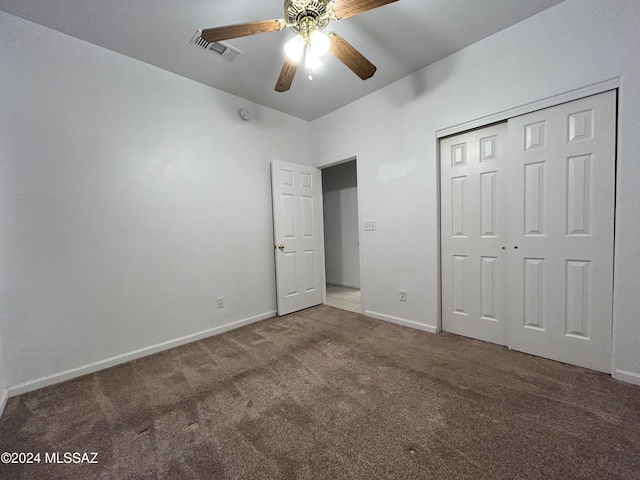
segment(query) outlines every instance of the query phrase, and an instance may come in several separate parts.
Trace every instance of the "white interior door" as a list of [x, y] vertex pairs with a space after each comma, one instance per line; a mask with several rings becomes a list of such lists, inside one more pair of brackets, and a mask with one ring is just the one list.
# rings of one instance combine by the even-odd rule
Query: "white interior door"
[[506, 214], [507, 176], [507, 122], [500, 124], [450, 137], [441, 141], [441, 192], [442, 304], [443, 330], [503, 345], [507, 343], [506, 316], [506, 285], [507, 253], [505, 249], [507, 228]]
[[283, 315], [320, 304], [323, 300], [322, 277], [323, 262], [322, 239], [321, 181], [319, 170], [314, 167], [272, 160], [272, 185], [277, 301], [278, 315]]
[[611, 371], [615, 165], [616, 131], [616, 93], [612, 91], [514, 118], [509, 121], [509, 206], [509, 288], [508, 292], [509, 346], [517, 350], [605, 372]]

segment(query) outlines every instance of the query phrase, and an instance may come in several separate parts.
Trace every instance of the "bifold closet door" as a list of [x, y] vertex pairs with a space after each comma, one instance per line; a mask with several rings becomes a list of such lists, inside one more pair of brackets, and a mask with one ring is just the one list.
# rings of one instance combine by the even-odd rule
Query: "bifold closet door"
[[441, 177], [442, 328], [446, 331], [509, 346], [516, 350], [604, 372], [611, 372], [616, 121], [616, 91], [611, 91], [514, 118], [505, 123], [445, 138], [440, 143]]
[[441, 168], [441, 222], [442, 320], [443, 330], [503, 345], [507, 343], [506, 326], [506, 263], [507, 251], [502, 248], [506, 246], [507, 178], [506, 168], [507, 140], [507, 122], [443, 139], [440, 144]]
[[611, 372], [615, 168], [616, 128], [616, 93], [612, 91], [510, 119], [508, 123], [509, 139], [509, 183], [508, 338], [508, 344], [513, 349], [548, 358], [605, 372]]

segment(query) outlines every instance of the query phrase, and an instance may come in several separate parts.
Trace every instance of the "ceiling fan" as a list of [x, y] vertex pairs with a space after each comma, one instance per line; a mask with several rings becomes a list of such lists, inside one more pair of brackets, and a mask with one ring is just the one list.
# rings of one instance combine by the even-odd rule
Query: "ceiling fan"
[[312, 80], [312, 70], [322, 64], [321, 57], [329, 51], [363, 80], [372, 77], [376, 70], [375, 66], [350, 44], [339, 35], [332, 32], [328, 34], [322, 33], [330, 22], [339, 20], [398, 1], [399, 0], [284, 0], [284, 19], [264, 20], [204, 29], [200, 37], [208, 42], [216, 42], [229, 39], [282, 30], [287, 27], [298, 35], [285, 44], [286, 58], [275, 87], [275, 91], [282, 92], [289, 90], [302, 58], [309, 73], [309, 80]]

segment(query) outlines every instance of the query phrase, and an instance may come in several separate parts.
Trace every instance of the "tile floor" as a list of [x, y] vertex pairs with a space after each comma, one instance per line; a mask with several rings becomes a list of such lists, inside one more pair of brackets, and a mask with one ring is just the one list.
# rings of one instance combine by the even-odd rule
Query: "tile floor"
[[354, 312], [361, 313], [361, 302], [360, 291], [359, 289], [336, 285], [326, 284], [327, 298], [326, 304], [341, 309]]

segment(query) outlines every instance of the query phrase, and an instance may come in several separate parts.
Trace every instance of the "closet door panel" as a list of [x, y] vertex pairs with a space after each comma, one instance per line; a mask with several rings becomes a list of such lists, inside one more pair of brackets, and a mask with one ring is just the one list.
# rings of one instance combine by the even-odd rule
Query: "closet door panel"
[[441, 202], [442, 290], [443, 330], [499, 344], [506, 345], [506, 250], [501, 249], [506, 245], [506, 153], [507, 124], [504, 123], [443, 139], [440, 144], [441, 158]]
[[509, 243], [508, 290], [509, 346], [513, 349], [605, 372], [611, 372], [611, 352], [615, 170], [616, 92], [608, 92], [511, 119], [508, 124], [509, 140], [508, 198], [509, 210]]

